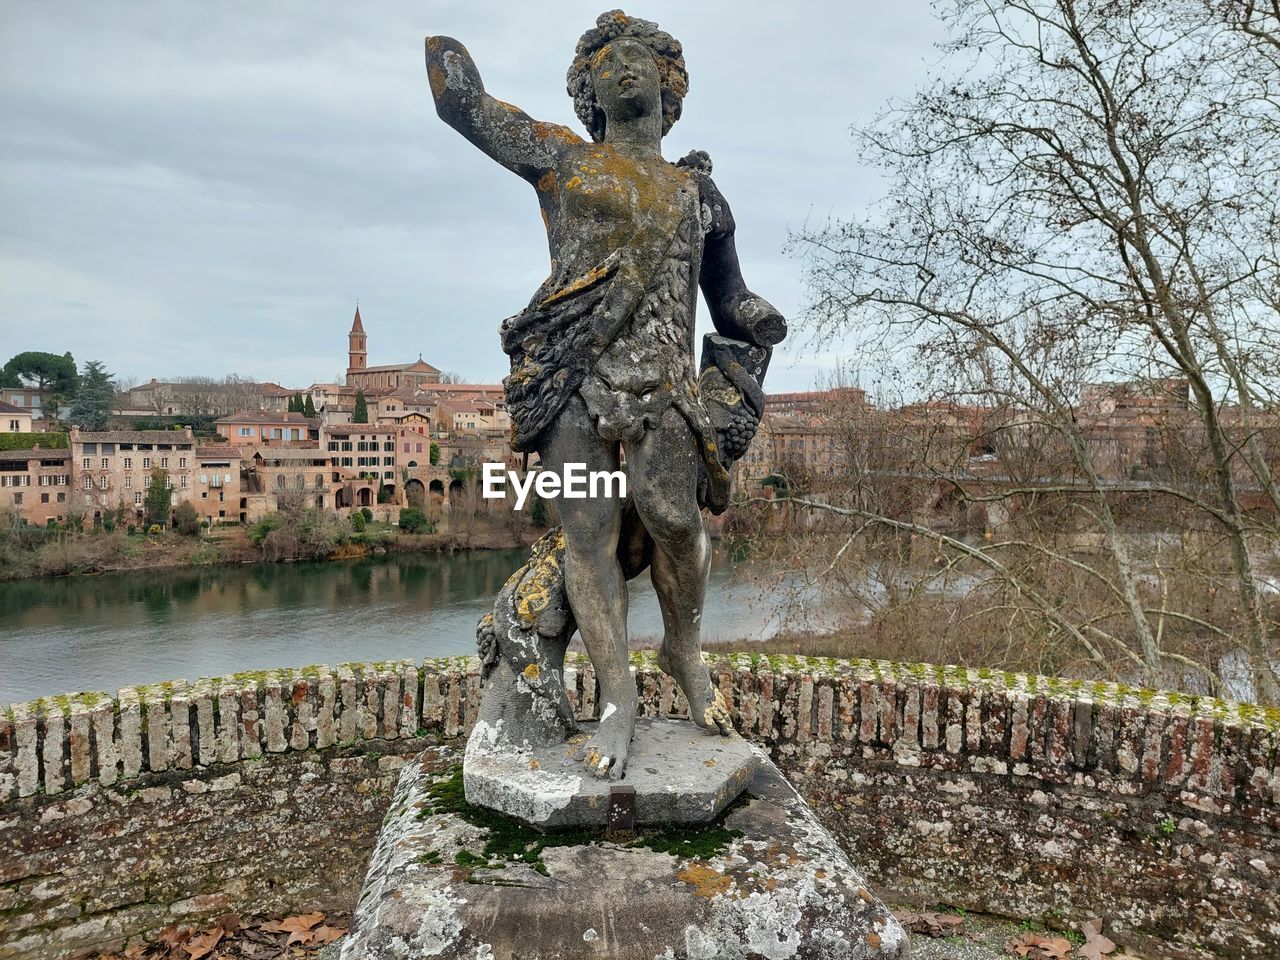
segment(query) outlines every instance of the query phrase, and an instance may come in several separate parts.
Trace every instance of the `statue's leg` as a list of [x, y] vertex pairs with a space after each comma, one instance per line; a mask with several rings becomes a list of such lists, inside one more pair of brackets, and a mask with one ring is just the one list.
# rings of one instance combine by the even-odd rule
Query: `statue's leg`
[[[620, 530], [621, 504], [614, 498], [561, 499], [557, 501], [565, 538], [565, 584], [569, 602], [600, 687], [600, 725], [595, 734], [576, 752], [596, 776], [620, 778], [625, 769], [636, 716], [638, 698], [634, 679], [630, 672], [626, 638], [627, 592], [617, 553]], [[618, 444], [600, 438], [582, 400], [575, 395], [549, 430], [540, 450], [544, 468], [562, 472], [565, 463], [584, 463], [588, 471], [619, 469]]]
[[702, 728], [727, 734], [731, 728], [731, 717], [718, 690], [713, 688], [700, 650], [700, 624], [711, 560], [710, 544], [697, 500], [698, 452], [687, 422], [675, 408], [669, 408], [656, 428], [649, 430], [639, 443], [628, 447], [630, 491], [641, 518], [654, 543], [650, 572], [664, 620], [664, 636], [658, 659], [660, 667], [674, 678], [689, 704], [691, 718]]

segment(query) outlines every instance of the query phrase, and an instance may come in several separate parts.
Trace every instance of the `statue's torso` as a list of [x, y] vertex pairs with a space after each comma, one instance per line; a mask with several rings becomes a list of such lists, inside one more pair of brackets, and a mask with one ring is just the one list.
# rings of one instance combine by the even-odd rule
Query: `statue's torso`
[[566, 152], [560, 166], [537, 184], [548, 235], [553, 269], [550, 285], [557, 288], [587, 274], [615, 252], [645, 241], [641, 227], [650, 221], [679, 224], [629, 322], [598, 359], [593, 372], [610, 389], [642, 396], [692, 377], [694, 315], [704, 227], [697, 183], [688, 171], [658, 157], [635, 159], [607, 144], [583, 144]]

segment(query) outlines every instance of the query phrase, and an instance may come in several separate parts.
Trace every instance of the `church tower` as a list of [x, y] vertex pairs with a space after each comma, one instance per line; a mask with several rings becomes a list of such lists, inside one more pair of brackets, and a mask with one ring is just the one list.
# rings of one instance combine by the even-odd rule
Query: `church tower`
[[366, 335], [363, 327], [359, 308], [357, 303], [354, 318], [353, 325], [349, 333], [349, 353], [348, 384], [351, 380], [351, 374], [355, 371], [364, 369], [367, 365]]

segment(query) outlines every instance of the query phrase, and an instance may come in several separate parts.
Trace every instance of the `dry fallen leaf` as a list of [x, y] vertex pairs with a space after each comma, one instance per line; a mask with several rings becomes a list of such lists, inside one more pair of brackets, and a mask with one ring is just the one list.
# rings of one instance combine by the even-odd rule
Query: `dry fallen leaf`
[[1071, 952], [1072, 944], [1064, 938], [1057, 938], [1045, 936], [1031, 932], [1025, 932], [1008, 945], [1008, 951], [1020, 957], [1028, 957], [1032, 960], [1065, 960]]
[[313, 932], [313, 943], [317, 945], [327, 945], [342, 936], [346, 932], [345, 928], [332, 927], [327, 925], [322, 925]]
[[1116, 944], [1111, 940], [1101, 933], [1102, 920], [1094, 919], [1083, 924], [1081, 930], [1086, 939], [1084, 944], [1078, 948], [1077, 953], [1082, 960], [1101, 960], [1106, 955], [1112, 953], [1116, 950]]
[[191, 960], [200, 960], [210, 954], [221, 941], [225, 933], [221, 926], [215, 926], [187, 942], [183, 948]]

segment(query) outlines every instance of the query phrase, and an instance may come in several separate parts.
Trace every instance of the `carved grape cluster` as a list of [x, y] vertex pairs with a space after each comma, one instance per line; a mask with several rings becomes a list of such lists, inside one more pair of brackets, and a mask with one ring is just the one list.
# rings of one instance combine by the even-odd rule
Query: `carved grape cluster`
[[729, 457], [730, 461], [736, 461], [745, 455], [759, 425], [759, 419], [749, 409], [743, 408], [736, 411], [727, 424], [720, 432], [721, 452]]

